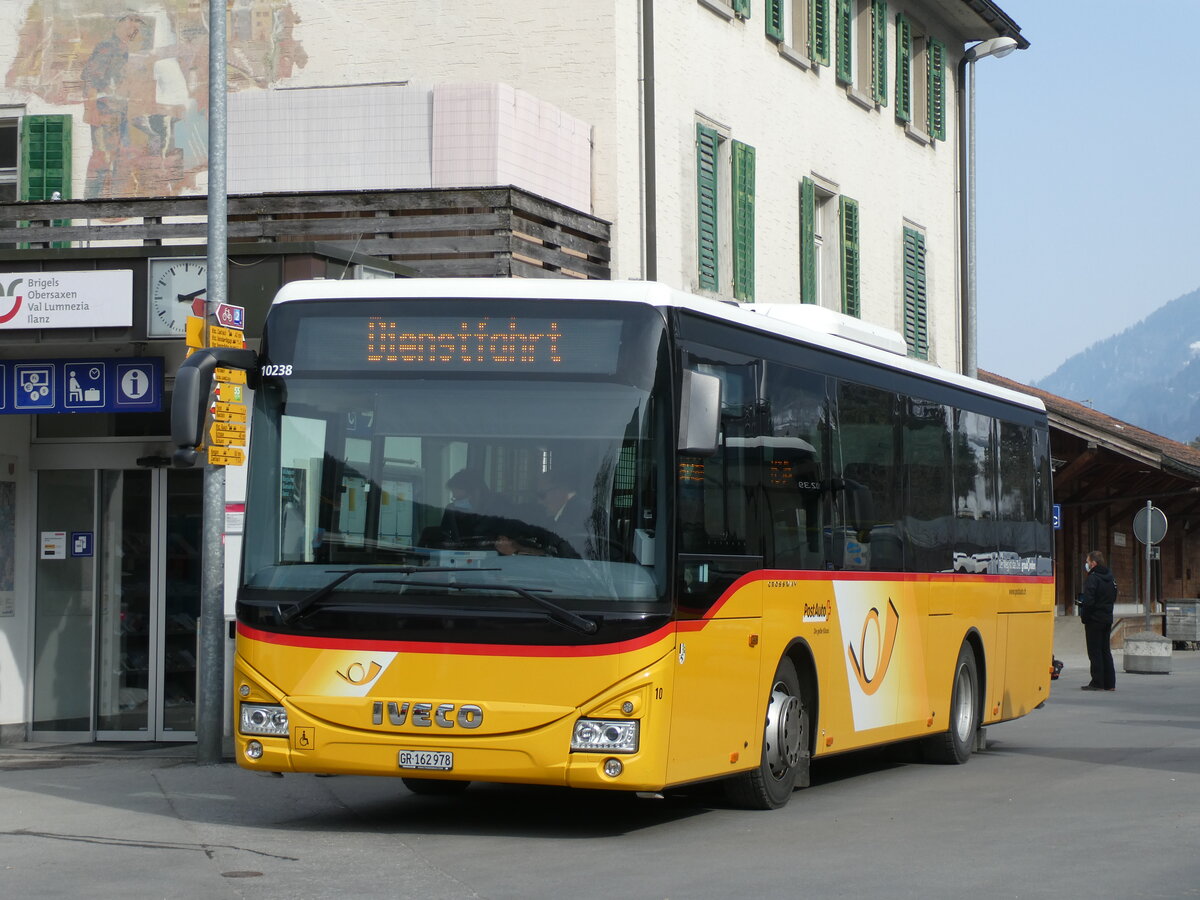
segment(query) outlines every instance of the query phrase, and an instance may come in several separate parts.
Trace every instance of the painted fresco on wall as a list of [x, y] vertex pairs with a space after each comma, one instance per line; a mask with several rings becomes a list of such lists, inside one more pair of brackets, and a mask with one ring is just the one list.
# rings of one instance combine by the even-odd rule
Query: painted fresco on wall
[[[33, 0], [21, 21], [17, 55], [7, 73], [6, 86], [33, 94], [55, 107], [77, 108], [76, 122], [85, 123], [92, 141], [84, 188], [85, 198], [176, 195], [197, 190], [197, 179], [207, 168], [208, 58], [208, 0], [169, 0], [134, 6], [110, 0]], [[298, 20], [288, 0], [231, 0], [227, 22], [228, 90], [264, 89], [306, 64], [307, 56], [292, 32]]]

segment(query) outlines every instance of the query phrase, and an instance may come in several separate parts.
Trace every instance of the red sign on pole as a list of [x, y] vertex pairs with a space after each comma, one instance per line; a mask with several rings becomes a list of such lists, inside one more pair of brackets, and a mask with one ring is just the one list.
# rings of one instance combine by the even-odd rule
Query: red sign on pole
[[223, 303], [218, 305], [216, 315], [217, 320], [219, 324], [225, 327], [243, 330], [245, 326], [245, 308]]

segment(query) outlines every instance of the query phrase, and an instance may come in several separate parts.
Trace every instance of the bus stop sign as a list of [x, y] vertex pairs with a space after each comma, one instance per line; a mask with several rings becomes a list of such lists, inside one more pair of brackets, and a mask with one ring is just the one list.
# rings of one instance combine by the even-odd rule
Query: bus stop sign
[[1152, 506], [1148, 503], [1146, 507], [1139, 509], [1134, 518], [1133, 526], [1134, 534], [1139, 541], [1145, 544], [1157, 544], [1162, 540], [1167, 531], [1167, 519], [1162, 510]]

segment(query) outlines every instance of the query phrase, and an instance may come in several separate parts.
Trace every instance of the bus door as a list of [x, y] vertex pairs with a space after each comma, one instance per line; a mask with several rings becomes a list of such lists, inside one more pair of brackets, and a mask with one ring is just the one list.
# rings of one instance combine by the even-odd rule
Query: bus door
[[762, 582], [756, 575], [763, 567], [759, 504], [760, 450], [751, 439], [758, 432], [757, 375], [761, 365], [751, 362], [716, 362], [693, 353], [690, 368], [721, 380], [721, 412], [717, 451], [711, 456], [679, 456], [676, 486], [678, 628], [668, 782], [681, 782], [745, 768], [747, 752], [757, 754], [762, 734], [763, 693], [760, 687], [763, 666], [776, 664], [761, 660]]

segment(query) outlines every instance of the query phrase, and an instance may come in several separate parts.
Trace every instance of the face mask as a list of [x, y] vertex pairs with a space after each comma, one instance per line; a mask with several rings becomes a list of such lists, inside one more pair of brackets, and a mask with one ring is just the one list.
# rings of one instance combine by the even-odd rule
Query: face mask
[[1085, 574], [1089, 573], [1090, 569], [1089, 565], [1086, 561], [1083, 565], [1083, 570]]

